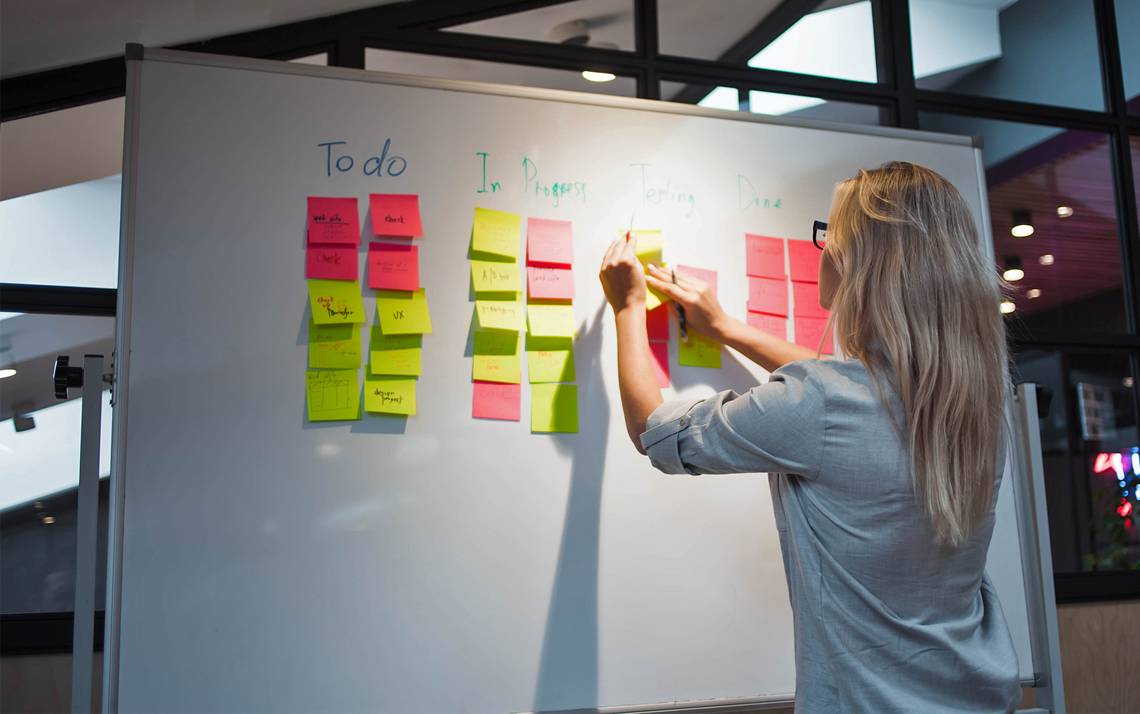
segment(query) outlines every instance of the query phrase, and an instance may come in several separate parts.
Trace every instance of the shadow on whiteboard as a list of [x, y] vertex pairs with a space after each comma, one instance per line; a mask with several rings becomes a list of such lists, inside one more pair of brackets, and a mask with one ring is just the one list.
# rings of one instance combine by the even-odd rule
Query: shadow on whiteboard
[[[750, 369], [742, 362], [735, 352], [723, 348], [722, 367], [717, 369], [677, 366], [671, 370], [672, 387], [679, 392], [695, 387], [708, 387], [714, 392], [733, 390], [742, 394], [761, 383]], [[670, 359], [675, 359], [675, 346], [671, 345], [674, 353]]]

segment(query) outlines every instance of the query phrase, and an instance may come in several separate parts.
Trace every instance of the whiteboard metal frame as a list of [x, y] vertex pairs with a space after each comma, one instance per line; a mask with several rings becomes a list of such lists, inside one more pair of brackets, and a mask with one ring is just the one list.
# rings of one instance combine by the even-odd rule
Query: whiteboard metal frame
[[[103, 712], [118, 712], [119, 653], [122, 598], [121, 586], [126, 474], [124, 470], [128, 425], [131, 315], [137, 161], [140, 122], [139, 99], [142, 60], [493, 95], [784, 126], [974, 147], [979, 181], [985, 250], [993, 256], [980, 138], [905, 129], [761, 115], [644, 99], [426, 77], [383, 72], [149, 48], [133, 43], [126, 45], [126, 113], [124, 131], [124, 153], [114, 371], [115, 408], [113, 412], [103, 678]], [[1055, 606], [1036, 413], [1036, 400], [1029, 384], [1019, 388], [1017, 462], [1030, 468], [1029, 483], [1014, 482], [1035, 675], [1021, 684], [1037, 688], [1049, 711], [1064, 712]], [[680, 712], [761, 711], [790, 705], [793, 701], [779, 696], [601, 707], [574, 711], [612, 714], [662, 712]]]

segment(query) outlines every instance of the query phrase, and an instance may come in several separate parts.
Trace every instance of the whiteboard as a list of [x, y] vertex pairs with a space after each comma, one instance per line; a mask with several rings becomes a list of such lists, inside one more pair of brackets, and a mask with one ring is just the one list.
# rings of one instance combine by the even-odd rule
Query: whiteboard
[[[985, 226], [978, 154], [967, 139], [894, 130], [797, 123], [651, 102], [148, 50], [129, 67], [115, 451], [117, 544], [109, 675], [121, 711], [295, 711], [506, 712], [729, 699], [790, 700], [794, 690], [793, 625], [765, 475], [684, 477], [660, 475], [627, 442], [618, 399], [614, 332], [595, 273], [603, 249], [636, 211], [638, 227], [664, 230], [666, 260], [718, 270], [720, 298], [729, 311], [744, 317], [744, 232], [805, 240], [812, 220], [827, 217], [833, 184], [861, 168], [900, 158], [933, 167], [961, 189], [980, 225]], [[424, 339], [419, 415], [406, 420], [367, 416], [359, 422], [307, 423], [304, 396], [308, 312], [304, 271], [305, 197], [358, 196], [364, 234], [370, 192], [417, 193], [425, 225], [419, 257], [435, 330]], [[573, 221], [581, 431], [576, 435], [531, 435], [525, 383], [521, 424], [472, 420], [468, 243], [475, 206]], [[1027, 679], [1033, 676], [1019, 537], [1007, 473], [989, 561]], [[721, 370], [677, 367], [674, 338], [670, 397], [698, 397], [755, 384], [765, 373], [728, 352]], [[363, 172], [387, 143], [382, 177]], [[353, 170], [337, 170], [338, 155], [353, 156]]]

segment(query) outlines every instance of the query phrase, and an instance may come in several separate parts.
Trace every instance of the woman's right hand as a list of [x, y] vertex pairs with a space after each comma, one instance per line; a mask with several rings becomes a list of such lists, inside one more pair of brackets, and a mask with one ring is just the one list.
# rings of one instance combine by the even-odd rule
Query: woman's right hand
[[730, 319], [721, 306], [711, 288], [707, 283], [696, 278], [676, 275], [676, 283], [673, 282], [673, 273], [655, 265], [650, 265], [646, 281], [653, 289], [667, 296], [684, 309], [688, 326], [707, 336], [721, 341], [725, 326]]

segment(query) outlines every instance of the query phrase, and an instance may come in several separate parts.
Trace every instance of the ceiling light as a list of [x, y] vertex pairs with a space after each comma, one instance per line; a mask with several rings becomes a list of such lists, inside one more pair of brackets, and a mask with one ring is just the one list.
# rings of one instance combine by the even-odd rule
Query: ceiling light
[[1005, 267], [1002, 276], [1006, 281], [1013, 282], [1021, 280], [1025, 275], [1020, 258], [1016, 256], [1007, 256], [1005, 260]]
[[1043, 266], [1050, 266], [1054, 264], [1054, 256], [1051, 254], [1044, 254], [1038, 257], [1039, 264]]
[[10, 368], [6, 368], [4, 369], [0, 369], [0, 379], [7, 378], [15, 375], [17, 370]]
[[1030, 299], [1034, 299], [1039, 298], [1041, 294], [1041, 290], [1037, 288], [1032, 288], [1026, 291], [1026, 296]]
[[599, 83], [612, 81], [616, 79], [616, 75], [612, 73], [599, 71], [583, 70], [581, 74], [584, 79], [591, 82], [597, 82]]
[[1056, 213], [1058, 217], [1064, 219], [1072, 216], [1074, 212], [1072, 207], [1068, 206], [1058, 206], [1056, 209]]
[[44, 515], [41, 520], [44, 525], [50, 525], [55, 523], [55, 519], [54, 516]]
[[1012, 301], [1007, 299], [1000, 302], [1000, 310], [1001, 314], [1006, 315], [1013, 313], [1016, 309], [1016, 304]]
[[1014, 209], [1012, 216], [1012, 221], [1011, 236], [1018, 238], [1024, 238], [1033, 235], [1034, 229], [1030, 211], [1023, 209]]
[[1128, 388], [1132, 388], [1134, 384], [1134, 378], [1131, 376], [1125, 376], [1122, 381], [1124, 387]]

